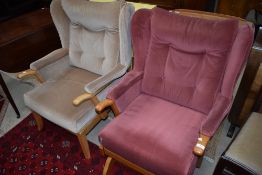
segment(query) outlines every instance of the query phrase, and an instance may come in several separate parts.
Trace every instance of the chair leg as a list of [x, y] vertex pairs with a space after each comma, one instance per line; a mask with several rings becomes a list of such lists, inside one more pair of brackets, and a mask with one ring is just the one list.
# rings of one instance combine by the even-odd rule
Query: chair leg
[[101, 156], [106, 157], [105, 150], [104, 152], [104, 147], [101, 145], [99, 145], [99, 151]]
[[222, 158], [224, 157], [222, 155], [218, 162], [214, 171], [213, 175], [222, 175], [223, 173], [223, 171], [226, 165], [226, 160]]
[[38, 130], [41, 131], [42, 130], [44, 125], [43, 122], [43, 118], [38, 114], [34, 112], [33, 111], [33, 116], [36, 122]]
[[83, 133], [79, 133], [75, 134], [77, 135], [79, 142], [81, 146], [83, 152], [86, 159], [90, 159], [91, 158], [90, 151], [87, 139], [85, 134]]
[[196, 167], [199, 168], [200, 168], [203, 160], [203, 156], [200, 157], [199, 156], [197, 162]]
[[112, 167], [115, 161], [112, 157], [108, 157], [105, 164], [103, 171], [103, 175], [108, 175], [112, 174], [111, 169], [112, 171]]

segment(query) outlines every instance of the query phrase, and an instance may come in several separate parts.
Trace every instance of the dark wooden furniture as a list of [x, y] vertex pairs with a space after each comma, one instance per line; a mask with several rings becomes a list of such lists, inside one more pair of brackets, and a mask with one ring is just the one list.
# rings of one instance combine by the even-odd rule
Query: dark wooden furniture
[[[20, 16], [0, 23], [0, 70], [7, 72], [18, 72], [29, 68], [29, 64], [34, 61], [44, 56], [54, 50], [61, 47], [60, 40], [58, 34], [54, 25], [48, 8], [40, 9]], [[20, 115], [18, 110], [0, 74], [0, 81], [1, 85], [9, 100], [16, 112], [18, 116]]]
[[217, 13], [228, 14], [226, 15], [237, 16], [242, 18], [246, 18], [245, 17], [249, 11], [249, 10], [254, 9], [260, 2], [261, 4], [261, 0], [218, 0], [217, 11]]
[[214, 11], [215, 4], [215, 0], [160, 0], [127, 0], [131, 2], [145, 3], [157, 5], [159, 7], [167, 9], [189, 9], [207, 11]]
[[38, 9], [42, 7], [49, 7], [51, 0], [0, 0], [0, 21], [6, 20], [22, 14], [33, 10]]

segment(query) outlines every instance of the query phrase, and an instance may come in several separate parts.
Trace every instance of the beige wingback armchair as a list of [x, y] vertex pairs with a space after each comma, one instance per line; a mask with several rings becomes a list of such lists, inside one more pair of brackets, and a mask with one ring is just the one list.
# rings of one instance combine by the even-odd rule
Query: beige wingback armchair
[[99, 121], [107, 116], [105, 113], [99, 115], [95, 114], [94, 105], [104, 98], [108, 88], [114, 84], [114, 80], [122, 76], [127, 70], [130, 65], [131, 59], [130, 24], [130, 20], [134, 12], [133, 6], [123, 1], [105, 2], [94, 2], [83, 0], [53, 0], [50, 8], [52, 17], [59, 34], [63, 48], [54, 51], [46, 56], [32, 63], [29, 70], [20, 73], [16, 76], [21, 79], [27, 77], [35, 77], [41, 84], [24, 95], [25, 104], [34, 111], [33, 113], [39, 130], [43, 129], [43, 122], [42, 117], [74, 133], [78, 138], [84, 154], [85, 158], [90, 158], [90, 153], [87, 140], [86, 135]]

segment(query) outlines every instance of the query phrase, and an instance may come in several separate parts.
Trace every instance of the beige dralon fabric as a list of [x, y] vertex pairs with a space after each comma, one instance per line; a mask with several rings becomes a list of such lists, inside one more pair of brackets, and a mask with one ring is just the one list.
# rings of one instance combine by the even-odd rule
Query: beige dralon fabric
[[72, 25], [71, 23], [70, 28], [70, 49], [69, 53], [70, 59], [71, 64], [80, 68], [82, 68], [101, 75], [105, 75], [109, 72], [117, 65], [119, 56], [119, 33], [104, 32], [106, 31], [100, 32], [91, 32], [87, 30], [81, 26], [77, 25]]
[[68, 49], [66, 48], [60, 48], [62, 49], [58, 49], [52, 52], [38, 60], [30, 64], [30, 68], [36, 70], [38, 70], [48, 65], [53, 63], [62, 58], [68, 54]]
[[129, 4], [125, 4], [122, 8], [120, 13], [119, 24], [120, 42], [120, 62], [121, 64], [126, 66], [127, 69], [131, 63], [131, 57], [133, 56], [131, 42], [131, 24], [130, 22], [135, 11], [135, 7]]
[[85, 84], [90, 82], [94, 80], [100, 76], [88, 71], [73, 67], [65, 72], [62, 77], [55, 81], [47, 81], [43, 84], [29, 92], [24, 95], [25, 104], [31, 108], [31, 109], [47, 119], [71, 131], [76, 133], [80, 130], [82, 125], [77, 127], [77, 122], [83, 120], [82, 117], [87, 117], [87, 121], [92, 119], [96, 115], [85, 115], [95, 107], [90, 101], [84, 103], [78, 107], [72, 106], [72, 101], [79, 95], [84, 92], [84, 88]]
[[52, 2], [50, 5], [50, 12], [54, 23], [58, 32], [61, 42], [63, 48], [69, 48], [69, 25], [70, 21], [66, 15], [61, 5], [61, 0], [52, 0]]
[[93, 81], [89, 83], [85, 86], [85, 91], [89, 93], [96, 93], [100, 88], [109, 83], [113, 80], [120, 77], [126, 72], [126, 70], [125, 66], [124, 66], [120, 64], [116, 67], [110, 72], [104, 76], [102, 76]]
[[120, 0], [121, 1], [117, 1], [102, 3], [94, 2], [90, 1], [76, 0], [62, 0], [62, 6], [65, 12], [70, 19], [72, 23], [81, 25], [87, 29], [93, 31], [102, 31], [106, 30], [113, 31], [118, 31], [119, 20], [119, 16], [121, 8], [125, 3], [124, 1]]
[[262, 158], [261, 160], [262, 154], [261, 150], [262, 146], [262, 127], [261, 129], [262, 123], [262, 114], [256, 113], [252, 113], [250, 117], [245, 124], [232, 144], [225, 154], [226, 157], [229, 157], [235, 161], [250, 169], [254, 171], [258, 174], [262, 174]]
[[59, 59], [51, 64], [47, 65], [44, 67], [40, 69], [38, 69], [39, 74], [45, 79], [43, 80], [54, 80], [59, 79], [59, 77], [63, 76], [63, 73], [67, 71], [67, 70], [73, 68], [70, 66], [69, 55], [67, 55], [60, 59]]
[[119, 51], [120, 47], [119, 42], [119, 19], [121, 8], [125, 5], [125, 1], [117, 1], [105, 3], [101, 3], [79, 0], [62, 0], [61, 2], [64, 10], [71, 22], [69, 32], [70, 41], [69, 46], [69, 53], [70, 63], [75, 66], [102, 75], [104, 75], [108, 73], [117, 65], [119, 57]]

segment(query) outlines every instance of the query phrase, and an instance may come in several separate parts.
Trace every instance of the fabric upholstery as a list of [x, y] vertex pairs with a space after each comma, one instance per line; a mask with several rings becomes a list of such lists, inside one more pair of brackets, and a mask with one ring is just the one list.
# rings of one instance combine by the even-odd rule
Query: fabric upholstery
[[[131, 26], [130, 22], [135, 11], [135, 10], [134, 6], [129, 4], [125, 4], [122, 8], [120, 12], [119, 28], [120, 36], [120, 43], [123, 43], [121, 44], [120, 45], [120, 62], [121, 64], [126, 66], [128, 68], [131, 63], [132, 52], [131, 41]], [[123, 44], [124, 43], [126, 44]]]
[[225, 97], [220, 94], [217, 95], [211, 110], [207, 116], [202, 122], [201, 125], [201, 130], [200, 128], [201, 133], [207, 136], [213, 136], [216, 130], [217, 129], [224, 118], [229, 111], [231, 106], [231, 101], [229, 98]]
[[[160, 97], [207, 114], [210, 110], [224, 72], [228, 54], [231, 49], [232, 43], [235, 38], [238, 26], [238, 20], [233, 20], [213, 21], [201, 19], [197, 19], [179, 15], [174, 13], [172, 14], [160, 9], [154, 9], [151, 21], [151, 38], [149, 50], [147, 57], [146, 64], [142, 86], [142, 90], [146, 93]], [[169, 37], [173, 35], [174, 37]]]
[[147, 55], [150, 41], [151, 31], [150, 24], [151, 26], [151, 15], [152, 15], [150, 10], [145, 10], [141, 9], [143, 10], [138, 10], [134, 15], [132, 19], [131, 31], [132, 35], [132, 39], [134, 54], [134, 67], [133, 69], [137, 71], [144, 71], [145, 60], [146, 60]]
[[83, 28], [82, 26], [78, 25], [70, 24], [70, 48], [69, 53], [70, 59], [70, 63], [74, 66], [93, 72], [97, 74], [103, 75], [111, 71], [116, 65], [118, 61], [119, 53], [119, 42], [118, 33], [107, 33], [103, 31], [99, 32], [91, 32]]
[[[47, 119], [75, 133], [76, 133], [82, 128], [76, 126], [79, 120], [87, 113], [92, 110], [94, 106], [91, 101], [89, 101], [77, 107], [72, 105], [72, 101], [78, 96], [84, 92], [84, 88], [85, 84], [94, 80], [99, 77], [99, 75], [80, 69], [71, 67], [72, 68], [63, 73], [61, 77], [55, 81], [47, 81], [43, 84], [29, 92], [24, 95], [24, 100], [26, 105], [30, 107], [31, 109]], [[94, 115], [88, 117], [94, 117]], [[82, 123], [82, 127], [83, 125], [86, 123]]]
[[63, 73], [67, 71], [67, 70], [73, 68], [70, 66], [69, 55], [65, 55], [65, 56], [50, 64], [45, 66], [40, 69], [37, 69], [37, 70], [42, 77], [46, 80], [50, 81], [50, 80], [54, 81], [63, 75]]
[[101, 143], [108, 149], [119, 154], [130, 161], [139, 165], [146, 169], [158, 174], [173, 175], [190, 174], [191, 164], [195, 165], [196, 161], [196, 158], [193, 154], [192, 149], [198, 137], [198, 132], [201, 122], [205, 116], [201, 113], [195, 111], [175, 104], [159, 98], [143, 94], [140, 94], [126, 109], [120, 116], [115, 119], [105, 128], [101, 131], [99, 135]]
[[69, 30], [70, 36], [69, 53], [71, 64], [77, 67], [93, 72], [97, 74], [104, 75], [108, 73], [117, 65], [119, 58], [120, 47], [119, 42], [119, 19], [121, 7], [124, 5], [124, 1], [118, 1], [105, 3], [101, 3], [79, 0], [62, 0], [62, 6], [65, 12], [71, 21]]
[[126, 71], [126, 67], [120, 64], [118, 64], [118, 66], [110, 72], [107, 74], [98, 78], [95, 80], [89, 83], [85, 86], [85, 90], [86, 92], [95, 94], [100, 88], [105, 86], [111, 82], [111, 81], [116, 79], [117, 78], [121, 77]]
[[53, 63], [62, 58], [66, 55], [68, 55], [68, 49], [64, 48], [60, 48], [62, 49], [58, 49], [52, 52], [38, 60], [37, 60], [34, 62], [30, 64], [30, 68], [36, 70], [38, 70], [44, 67]]
[[126, 2], [121, 0], [119, 1], [115, 1], [103, 3], [89, 1], [77, 0], [63, 0], [62, 2], [62, 6], [65, 12], [70, 19], [72, 23], [81, 25], [87, 29], [93, 31], [102, 31], [106, 30], [113, 31], [118, 31], [119, 25], [119, 16], [121, 8], [124, 4]]
[[262, 174], [262, 158], [261, 160], [262, 155], [261, 151], [262, 145], [262, 138], [261, 140], [262, 131], [261, 127], [262, 123], [262, 115], [258, 113], [252, 113], [250, 117], [245, 124], [227, 151], [226, 150], [225, 156], [245, 167], [248, 169], [250, 169], [257, 174]]
[[52, 0], [51, 4], [50, 5], [50, 14], [51, 12], [52, 19], [55, 25], [59, 35], [61, 42], [63, 48], [69, 48], [69, 23], [70, 21], [68, 17], [66, 16], [61, 4], [61, 1], [63, 0]]
[[110, 99], [114, 100], [120, 111], [120, 112], [124, 111], [127, 106], [141, 93], [141, 81], [143, 76], [143, 72], [131, 71], [127, 73], [115, 88], [110, 91], [110, 92], [107, 96], [108, 99]]
[[51, 4], [51, 14], [58, 31], [63, 47], [69, 48], [69, 57], [71, 65], [90, 71], [97, 74], [104, 75], [112, 71], [119, 63], [125, 66], [126, 71], [131, 63], [132, 50], [131, 49], [130, 22], [134, 12], [134, 8], [133, 5], [125, 3], [123, 0], [103, 3], [79, 0], [54, 0]]
[[237, 35], [231, 51], [229, 55], [229, 60], [226, 68], [221, 90], [222, 95], [228, 97], [232, 96], [233, 90], [234, 90], [234, 86], [240, 73], [243, 66], [247, 61], [247, 57], [248, 57], [250, 53], [250, 49], [253, 43], [253, 36], [254, 32], [252, 28], [252, 27], [245, 25], [239, 27]]

